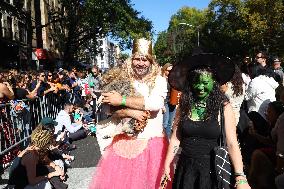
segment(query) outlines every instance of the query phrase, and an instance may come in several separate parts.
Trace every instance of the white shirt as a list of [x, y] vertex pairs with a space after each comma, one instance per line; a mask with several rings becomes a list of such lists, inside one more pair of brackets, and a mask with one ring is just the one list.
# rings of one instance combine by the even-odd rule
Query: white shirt
[[79, 130], [82, 126], [82, 124], [72, 124], [71, 121], [69, 114], [66, 111], [62, 110], [58, 113], [58, 114], [56, 118], [56, 122], [59, 124], [56, 126], [55, 127], [55, 132], [53, 133], [57, 134], [57, 133], [62, 130], [63, 126], [65, 126], [66, 130], [71, 133], [74, 133]]
[[161, 76], [157, 76], [154, 88], [150, 91], [149, 87], [144, 83], [140, 83], [139, 81], [134, 81], [133, 85], [136, 91], [144, 96], [145, 108], [145, 110], [149, 110], [151, 113], [151, 117], [153, 118], [148, 119], [148, 121], [147, 125], [144, 129], [144, 131], [139, 134], [137, 138], [141, 138], [148, 139], [154, 137], [162, 137], [164, 136], [162, 123], [163, 123], [163, 118], [162, 109], [164, 105], [164, 99], [166, 98], [167, 94], [167, 82], [165, 78]]
[[242, 73], [242, 78], [244, 82], [245, 86], [245, 91], [246, 91], [249, 85], [249, 84], [251, 81], [250, 77], [244, 73]]
[[266, 75], [261, 75], [251, 80], [251, 81], [246, 92], [245, 99], [247, 100], [248, 108], [248, 112], [254, 111], [259, 113], [265, 120], [267, 116], [265, 116], [267, 108], [269, 103], [275, 101], [276, 99], [275, 94], [275, 90], [278, 86], [279, 85], [272, 77], [264, 76]]

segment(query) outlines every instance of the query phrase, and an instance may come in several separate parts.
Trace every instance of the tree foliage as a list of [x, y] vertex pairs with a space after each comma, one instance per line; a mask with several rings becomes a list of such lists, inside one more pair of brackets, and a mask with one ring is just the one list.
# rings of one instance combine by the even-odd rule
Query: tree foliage
[[172, 50], [168, 45], [170, 44], [168, 40], [168, 35], [167, 31], [163, 31], [159, 33], [158, 36], [157, 40], [154, 46], [154, 53], [156, 56], [156, 60], [162, 65], [163, 65], [168, 62], [170, 62], [172, 61], [171, 57], [173, 54]]
[[174, 62], [177, 58], [186, 54], [191, 54], [193, 50], [197, 45], [198, 39], [198, 33], [206, 22], [205, 14], [205, 10], [199, 10], [195, 8], [191, 8], [186, 6], [181, 8], [178, 12], [171, 17], [167, 31], [159, 33], [156, 44], [155, 43], [154, 49], [157, 59], [160, 64], [164, 64], [168, 62]]
[[75, 58], [78, 53], [84, 49], [98, 53], [97, 45], [97, 39], [104, 37], [109, 36], [118, 41], [122, 48], [129, 47], [132, 38], [139, 37], [148, 37], [151, 35], [152, 25], [151, 21], [139, 15], [141, 14], [133, 8], [130, 0], [103, 0], [105, 1], [97, 0], [60, 0], [62, 8], [58, 10], [50, 10], [50, 19], [58, 23], [57, 31], [54, 29], [53, 36], [57, 38], [59, 48], [60, 48], [66, 62], [70, 61]]
[[211, 49], [218, 50], [229, 56], [243, 56], [246, 54], [252, 54], [259, 49], [267, 51], [268, 53], [277, 54], [283, 54], [283, 49], [278, 39], [281, 39], [281, 34], [283, 37], [283, 25], [284, 11], [283, 2], [280, 0], [247, 0], [243, 1], [239, 0], [212, 0], [209, 6], [208, 16], [209, 18], [207, 26], [213, 28], [211, 35], [216, 37], [214, 42], [215, 46], [212, 46]]
[[[187, 27], [187, 29], [178, 27], [179, 23], [188, 23], [194, 26], [199, 26], [200, 36], [200, 45], [203, 51], [208, 52], [213, 52], [222, 54], [239, 59], [247, 55], [253, 56], [258, 50], [263, 50], [272, 55], [284, 56], [284, 5], [282, 0], [212, 0], [206, 10], [197, 10], [193, 8], [183, 7], [175, 14], [171, 18], [169, 22], [169, 27], [166, 33], [169, 36], [174, 36], [170, 41], [168, 36], [167, 47], [173, 46], [178, 47], [181, 43], [184, 47], [180, 49], [184, 55], [192, 53], [192, 48], [196, 46], [196, 28], [192, 27]], [[169, 49], [165, 49], [162, 53], [160, 46], [158, 51], [156, 51], [158, 57], [163, 57]], [[158, 36], [157, 44], [164, 44], [159, 40], [163, 40], [166, 38]], [[172, 54], [175, 54], [174, 59], [178, 57], [177, 50]]]

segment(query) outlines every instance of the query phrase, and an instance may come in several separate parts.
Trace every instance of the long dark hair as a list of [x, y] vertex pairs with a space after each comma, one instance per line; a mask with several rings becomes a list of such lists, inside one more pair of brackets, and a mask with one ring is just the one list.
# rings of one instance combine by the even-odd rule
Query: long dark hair
[[235, 66], [235, 72], [230, 82], [232, 83], [233, 93], [233, 95], [239, 96], [243, 94], [243, 86], [244, 82], [242, 76], [242, 74], [239, 68], [237, 67], [239, 66]]
[[[214, 78], [214, 74], [210, 68], [206, 67], [207, 68], [201, 68], [190, 71], [190, 72], [186, 81], [185, 85], [188, 90], [185, 90], [182, 94], [180, 102], [181, 116], [181, 122], [185, 119], [191, 114], [191, 110], [192, 106], [196, 101], [196, 99], [191, 91], [192, 81], [194, 81], [202, 72], [206, 72], [213, 75], [212, 76], [213, 80], [216, 81]], [[218, 118], [219, 110], [221, 104], [227, 102], [229, 102], [229, 100], [220, 90], [218, 82], [214, 82], [213, 90], [211, 92], [208, 97], [206, 101], [206, 113], [203, 119], [204, 120], [206, 120], [210, 118], [216, 119]]]

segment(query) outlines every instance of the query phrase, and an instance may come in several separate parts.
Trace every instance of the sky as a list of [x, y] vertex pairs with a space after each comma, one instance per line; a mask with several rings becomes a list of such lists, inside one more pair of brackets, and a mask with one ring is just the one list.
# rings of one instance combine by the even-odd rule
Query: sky
[[[156, 34], [167, 29], [168, 27], [171, 16], [177, 12], [181, 7], [185, 6], [194, 7], [200, 9], [206, 8], [211, 0], [132, 0], [131, 3], [132, 3], [134, 8], [140, 12], [145, 18], [147, 18], [152, 21], [154, 29], [154, 30]], [[156, 36], [153, 37], [156, 38]]]

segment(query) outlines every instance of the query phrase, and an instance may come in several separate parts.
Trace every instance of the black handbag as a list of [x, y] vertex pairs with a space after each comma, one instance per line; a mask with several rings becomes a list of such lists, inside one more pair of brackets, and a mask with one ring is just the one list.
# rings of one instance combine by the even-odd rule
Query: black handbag
[[224, 122], [224, 111], [223, 102], [220, 108], [220, 114], [221, 130], [221, 134], [219, 140], [219, 146], [218, 146], [214, 148], [215, 156], [215, 161], [214, 159], [215, 167], [215, 171], [217, 179], [218, 189], [232, 189], [234, 188], [235, 180], [233, 169], [227, 148], [226, 138]]

